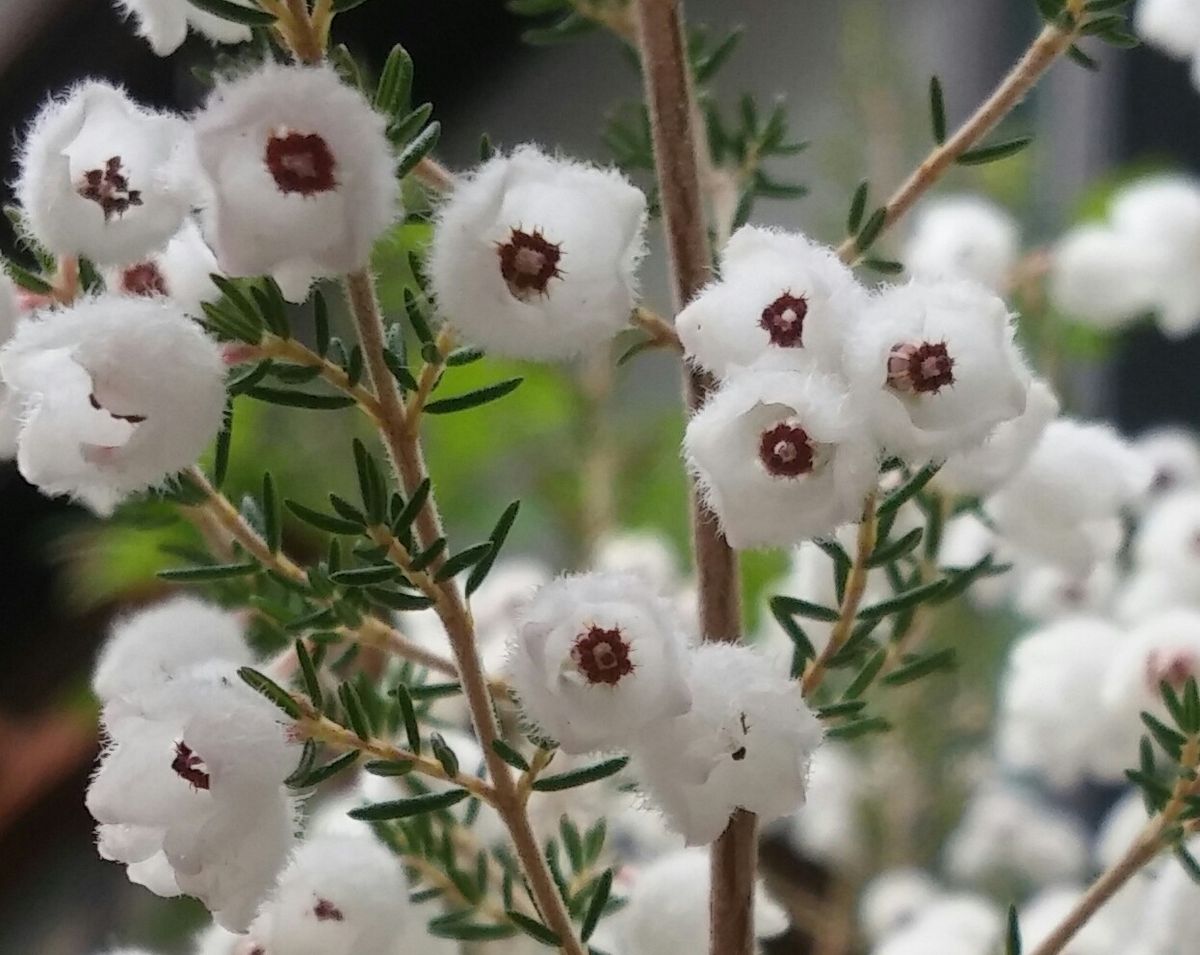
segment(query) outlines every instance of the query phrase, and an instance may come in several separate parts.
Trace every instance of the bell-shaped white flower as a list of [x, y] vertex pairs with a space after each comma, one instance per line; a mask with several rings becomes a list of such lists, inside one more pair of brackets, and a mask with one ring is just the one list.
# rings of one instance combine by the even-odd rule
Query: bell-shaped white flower
[[[252, 35], [249, 26], [231, 21], [208, 12], [186, 0], [115, 0], [118, 9], [126, 15], [135, 18], [137, 35], [146, 39], [154, 53], [159, 56], [168, 56], [182, 45], [190, 28], [215, 43], [234, 44], [249, 41]], [[232, 0], [234, 4], [254, 8], [253, 0]]]
[[933, 200], [921, 207], [915, 219], [912, 233], [901, 256], [910, 274], [920, 279], [966, 279], [1000, 293], [1009, 286], [1018, 259], [1020, 238], [1018, 227], [1012, 216], [985, 198], [971, 195], [962, 195]]
[[1003, 919], [996, 906], [983, 897], [966, 893], [940, 895], [918, 909], [910, 920], [885, 937], [871, 951], [871, 955], [991, 955], [1000, 943], [1003, 929]]
[[1200, 49], [1200, 9], [1188, 0], [1138, 0], [1135, 11], [1133, 25], [1138, 36], [1148, 43], [1179, 59], [1186, 59], [1196, 56]]
[[1164, 497], [1147, 511], [1137, 529], [1133, 544], [1134, 564], [1139, 573], [1160, 576], [1172, 585], [1171, 590], [1187, 597], [1189, 603], [1193, 594], [1200, 599], [1200, 493], [1193, 491], [1181, 491]]
[[399, 185], [384, 120], [359, 93], [342, 82], [331, 66], [267, 66], [218, 85], [194, 121], [197, 152], [213, 194], [204, 219], [205, 232], [223, 271], [236, 276], [273, 275], [290, 298], [302, 299], [313, 277], [351, 272], [367, 266], [374, 241], [394, 222], [399, 212]]
[[860, 516], [864, 497], [876, 485], [878, 453], [840, 380], [830, 376], [759, 370], [730, 378], [689, 421], [683, 445], [687, 459], [730, 544], [738, 548], [794, 545], [807, 538], [825, 535]]
[[822, 726], [803, 700], [795, 682], [779, 672], [768, 659], [745, 645], [709, 643], [694, 650], [690, 674], [692, 709], [682, 717], [648, 726], [634, 748], [634, 772], [643, 788], [689, 845], [703, 845], [716, 839], [725, 828], [732, 814], [740, 808], [756, 813], [765, 824], [796, 811], [804, 802], [810, 761], [823, 736]]
[[863, 822], [863, 808], [868, 794], [866, 767], [849, 746], [834, 744], [822, 745], [814, 754], [811, 764], [804, 805], [787, 820], [787, 839], [802, 857], [829, 865], [842, 872], [851, 872], [866, 859], [868, 846], [868, 834]]
[[674, 324], [689, 360], [719, 377], [763, 360], [772, 368], [818, 367], [834, 373], [840, 370], [842, 340], [861, 320], [868, 295], [830, 248], [818, 245], [802, 235], [746, 225], [734, 233], [721, 253], [721, 279], [705, 287], [677, 317]]
[[24, 324], [0, 354], [0, 373], [21, 404], [23, 421], [18, 438], [18, 465], [23, 476], [47, 494], [73, 496], [101, 515], [110, 513], [123, 498], [161, 483], [165, 478], [194, 463], [220, 428], [225, 401], [224, 368], [217, 345], [175, 307], [161, 300], [131, 299], [111, 295], [89, 299], [63, 311], [47, 312]]
[[209, 662], [127, 695], [119, 718], [104, 725], [111, 739], [87, 793], [87, 806], [97, 822], [100, 855], [127, 864], [129, 877], [161, 895], [189, 894], [201, 899], [224, 928], [243, 932], [283, 864], [294, 835], [294, 809], [283, 783], [298, 758], [274, 707], [244, 684], [229, 663]]
[[190, 129], [182, 117], [150, 111], [131, 101], [122, 90], [98, 81], [88, 81], [47, 102], [34, 121], [23, 144], [16, 194], [33, 238], [56, 255], [81, 255], [101, 265], [131, 262], [162, 247], [180, 228], [200, 194]]
[[982, 287], [968, 282], [913, 283], [889, 289], [877, 295], [868, 314], [849, 337], [846, 346], [846, 371], [852, 395], [864, 404], [877, 440], [889, 451], [915, 463], [975, 447], [999, 423], [1019, 417], [1025, 410], [1030, 377], [1013, 339], [1012, 317], [1001, 299]]
[[1154, 473], [1147, 500], [1151, 502], [1179, 491], [1188, 490], [1200, 490], [1200, 443], [1193, 432], [1185, 428], [1168, 426], [1155, 428], [1140, 434], [1132, 443], [1135, 451], [1143, 457], [1152, 468]]
[[1085, 573], [1096, 561], [1114, 556], [1122, 540], [1121, 512], [1148, 489], [1152, 476], [1151, 469], [1110, 427], [1061, 419], [1050, 424], [1024, 467], [985, 503], [985, 511], [1003, 538], [1022, 551], [1077, 573]]
[[370, 836], [317, 836], [300, 845], [281, 874], [269, 899], [262, 906], [249, 932], [266, 952], [281, 952], [290, 955], [393, 955], [399, 950], [398, 942], [409, 927], [408, 885], [400, 859]]
[[1148, 244], [1106, 225], [1088, 224], [1073, 229], [1058, 242], [1053, 251], [1048, 286], [1049, 299], [1055, 308], [1080, 323], [1104, 330], [1117, 330], [1154, 310], [1157, 284], [1163, 262], [1158, 243]]
[[888, 869], [876, 876], [864, 887], [859, 903], [859, 924], [867, 940], [875, 943], [912, 921], [919, 911], [935, 900], [942, 890], [926, 871], [914, 868]]
[[644, 252], [645, 196], [618, 172], [549, 156], [533, 146], [521, 146], [508, 156], [498, 155], [461, 180], [439, 209], [428, 260], [428, 270], [440, 314], [469, 340], [498, 355], [539, 360], [566, 359], [601, 345], [628, 325], [637, 294], [636, 268]]
[[1135, 734], [1140, 731], [1139, 713], [1149, 712], [1170, 723], [1169, 717], [1161, 697], [1160, 685], [1166, 683], [1179, 693], [1188, 679], [1200, 678], [1200, 611], [1180, 608], [1167, 610], [1150, 617], [1132, 629], [1112, 659], [1106, 673], [1102, 694], [1103, 702], [1115, 719], [1125, 720]]
[[596, 573], [562, 577], [541, 589], [524, 611], [510, 648], [509, 671], [525, 717], [538, 731], [554, 738], [567, 753], [630, 748], [648, 725], [685, 713], [691, 701], [686, 682], [687, 642], [674, 617], [669, 604], [634, 576]]
[[111, 292], [131, 296], [155, 297], [160, 296], [168, 298], [190, 317], [199, 319], [204, 317], [202, 304], [220, 299], [221, 293], [210, 277], [220, 271], [214, 254], [205, 242], [196, 223], [188, 218], [178, 234], [171, 239], [163, 249], [132, 263], [105, 270], [104, 276], [106, 287]]
[[681, 584], [678, 562], [670, 541], [663, 535], [650, 530], [624, 530], [604, 534], [594, 545], [591, 567], [599, 572], [630, 574], [636, 576], [655, 590], [665, 593], [677, 591]]

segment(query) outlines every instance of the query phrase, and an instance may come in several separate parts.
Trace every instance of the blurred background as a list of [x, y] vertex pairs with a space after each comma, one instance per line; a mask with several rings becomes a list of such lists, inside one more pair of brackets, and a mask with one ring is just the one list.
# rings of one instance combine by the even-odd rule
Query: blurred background
[[[12, 463], [1, 463], [0, 479], [0, 954], [85, 955], [117, 940], [183, 951], [183, 932], [203, 915], [191, 901], [163, 902], [127, 882], [122, 868], [97, 859], [82, 796], [97, 746], [87, 681], [96, 648], [113, 613], [162, 592], [152, 573], [174, 561], [159, 548], [181, 531], [98, 526], [80, 510], [42, 497], [22, 481]], [[743, 24], [747, 35], [722, 75], [719, 97], [733, 105], [744, 91], [766, 103], [785, 96], [792, 137], [812, 141], [808, 151], [772, 165], [773, 174], [811, 189], [803, 201], [760, 200], [753, 220], [799, 228], [831, 242], [841, 238], [850, 192], [866, 176], [881, 193], [897, 183], [928, 148], [927, 85], [931, 72], [942, 77], [951, 124], [972, 110], [1038, 30], [1033, 4], [1001, 0], [691, 0], [689, 20], [722, 28]], [[607, 376], [592, 369], [522, 369], [527, 385], [501, 405], [447, 421], [430, 436], [431, 464], [456, 538], [485, 536], [501, 505], [516, 496], [526, 500], [510, 552], [533, 554], [559, 568], [578, 563], [594, 536], [614, 526], [652, 527], [670, 536], [682, 564], [686, 543], [684, 489], [677, 453], [680, 424], [675, 363], [650, 354]], [[417, 62], [415, 102], [431, 101], [443, 129], [439, 156], [452, 169], [475, 162], [483, 132], [502, 147], [533, 139], [581, 156], [609, 159], [602, 135], [607, 114], [638, 95], [638, 77], [615, 39], [598, 32], [557, 47], [528, 46], [518, 39], [528, 24], [506, 12], [501, 0], [442, 0], [433, 4], [374, 0], [337, 19], [336, 35], [374, 71], [394, 42], [402, 42]], [[1144, 48], [1118, 54], [1106, 47], [1098, 74], [1063, 63], [1009, 123], [1036, 136], [1034, 148], [1003, 164], [955, 173], [950, 186], [988, 193], [1022, 220], [1027, 249], [1051, 239], [1086, 208], [1097, 187], [1129, 167], [1200, 165], [1200, 99], [1188, 81], [1187, 67]], [[171, 59], [157, 59], [106, 0], [0, 0], [0, 127], [4, 128], [6, 182], [15, 176], [14, 154], [23, 129], [46, 96], [90, 75], [120, 81], [143, 102], [186, 110], [198, 104], [206, 88], [193, 70], [213, 63], [214, 51], [194, 37]], [[1146, 326], [1099, 355], [1071, 361], [1061, 378], [1071, 412], [1109, 417], [1132, 433], [1154, 424], [1200, 422], [1200, 390], [1193, 385], [1200, 345], [1195, 338], [1170, 344]], [[290, 498], [345, 486], [350, 475], [328, 470], [355, 423], [334, 413], [320, 434], [300, 431], [289, 413], [240, 401], [230, 487], [246, 489], [269, 467]], [[754, 627], [762, 586], [785, 567], [780, 556], [756, 555], [747, 561], [750, 625]], [[648, 300], [662, 312], [670, 310], [661, 255], [654, 255], [645, 276]], [[302, 557], [313, 542], [291, 527], [288, 548]], [[498, 378], [495, 365], [460, 372], [464, 391], [475, 374]]]

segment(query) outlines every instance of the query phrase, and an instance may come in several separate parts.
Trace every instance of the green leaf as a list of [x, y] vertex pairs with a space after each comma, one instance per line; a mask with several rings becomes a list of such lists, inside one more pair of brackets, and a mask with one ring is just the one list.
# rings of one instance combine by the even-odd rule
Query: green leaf
[[506, 913], [512, 922], [523, 932], [542, 944], [553, 947], [559, 947], [561, 943], [559, 936], [541, 922], [526, 916], [515, 910], [508, 910]]
[[865, 213], [869, 187], [869, 182], [864, 179], [858, 186], [853, 195], [847, 221], [847, 233], [852, 234], [857, 234], [862, 224]]
[[381, 821], [401, 819], [450, 808], [469, 797], [470, 793], [465, 789], [453, 789], [448, 791], [429, 793], [413, 797], [378, 803], [352, 810], [348, 813], [352, 818], [362, 821]]
[[495, 545], [490, 540], [469, 547], [448, 558], [435, 575], [435, 581], [443, 581], [451, 578], [482, 560], [492, 551]]
[[337, 535], [359, 535], [364, 529], [364, 525], [337, 517], [321, 513], [291, 500], [286, 500], [285, 505], [296, 517], [308, 524], [320, 530]]
[[367, 587], [365, 591], [366, 595], [371, 601], [389, 609], [399, 611], [415, 611], [429, 608], [435, 603], [432, 599], [422, 594], [415, 594], [375, 587]]
[[1020, 137], [989, 146], [981, 147], [964, 153], [957, 158], [956, 162], [961, 165], [980, 165], [995, 162], [1012, 156], [1028, 147], [1032, 142], [1032, 137]]
[[944, 144], [947, 134], [947, 127], [945, 107], [942, 85], [939, 78], [935, 75], [931, 77], [929, 90], [931, 114], [931, 121], [934, 140], [939, 145]]
[[1006, 947], [1004, 955], [1022, 955], [1022, 943], [1016, 906], [1010, 904], [1007, 915]]
[[398, 683], [392, 692], [400, 708], [410, 750], [416, 755], [420, 756], [422, 749], [422, 743], [413, 701], [407, 687]]
[[542, 46], [553, 45], [578, 36], [592, 32], [599, 28], [598, 23], [575, 12], [571, 12], [547, 28], [530, 29], [522, 33], [521, 40], [529, 45]]
[[769, 604], [771, 610], [778, 620], [780, 614], [797, 615], [826, 622], [837, 622], [841, 616], [838, 610], [817, 604], [798, 598], [785, 595], [778, 595], [771, 598]]
[[322, 709], [323, 695], [317, 671], [316, 666], [304, 640], [296, 639], [294, 646], [295, 652], [301, 673], [306, 692], [313, 707], [318, 711]]
[[1177, 761], [1180, 757], [1182, 749], [1186, 742], [1186, 737], [1168, 727], [1150, 713], [1142, 712], [1140, 715], [1143, 722], [1164, 751], [1173, 759]]
[[936, 474], [940, 468], [940, 464], [930, 464], [922, 468], [900, 487], [890, 493], [880, 505], [877, 511], [878, 516], [884, 517], [893, 513], [925, 487]]
[[891, 729], [891, 724], [881, 717], [870, 717], [853, 721], [827, 730], [826, 735], [826, 740], [840, 740], [844, 741], [859, 738], [869, 734], [885, 732]]
[[375, 585], [396, 579], [400, 573], [399, 568], [389, 564], [373, 566], [340, 571], [330, 574], [330, 580], [339, 585], [349, 587], [363, 587]]
[[360, 755], [358, 751], [352, 750], [334, 759], [322, 766], [314, 768], [293, 783], [293, 788], [304, 789], [315, 787], [354, 765]]
[[1100, 64], [1077, 45], [1073, 43], [1067, 50], [1067, 56], [1073, 61], [1079, 65], [1091, 71], [1096, 71], [1100, 69]]
[[242, 667], [237, 670], [239, 676], [244, 682], [271, 702], [293, 719], [299, 719], [303, 716], [300, 707], [288, 692], [264, 674], [250, 667]]
[[948, 648], [941, 651], [923, 656], [908, 658], [903, 666], [884, 676], [882, 682], [891, 686], [897, 686], [912, 682], [936, 671], [953, 668], [956, 661], [956, 655], [953, 648]]
[[501, 738], [492, 741], [492, 750], [510, 766], [520, 771], [525, 772], [529, 771], [531, 767], [527, 760], [513, 747]]
[[367, 1], [365, 0], [333, 0], [333, 11], [336, 13], [342, 13], [354, 9]]
[[39, 294], [47, 294], [53, 290], [52, 284], [39, 276], [10, 260], [4, 260], [5, 270], [14, 283], [25, 290]]
[[462, 686], [457, 680], [437, 683], [427, 683], [412, 687], [410, 693], [414, 700], [434, 700], [462, 694]]
[[413, 171], [419, 163], [429, 155], [436, 146], [440, 136], [440, 123], [435, 121], [428, 124], [421, 132], [401, 153], [397, 161], [397, 177], [403, 179]]
[[353, 685], [348, 682], [343, 682], [338, 689], [338, 696], [350, 727], [361, 740], [366, 741], [372, 736], [370, 721], [361, 698]]
[[826, 705], [817, 709], [816, 716], [823, 722], [833, 719], [838, 719], [858, 715], [867, 704], [863, 699], [844, 699], [838, 702]]
[[867, 566], [872, 568], [882, 566], [900, 559], [911, 553], [920, 543], [924, 535], [924, 530], [918, 527], [893, 542], [880, 544], [867, 560]]
[[363, 769], [370, 774], [383, 777], [397, 777], [406, 775], [412, 771], [415, 766], [414, 762], [410, 760], [371, 760], [364, 764]]
[[500, 940], [510, 938], [517, 934], [518, 930], [510, 924], [502, 925], [453, 921], [434, 920], [428, 924], [427, 930], [431, 936], [466, 941], [479, 941]]
[[375, 109], [389, 116], [396, 116], [401, 110], [406, 109], [411, 96], [411, 88], [414, 71], [412, 58], [402, 46], [397, 45], [392, 48], [381, 72], [375, 96]]
[[255, 386], [244, 391], [247, 396], [266, 402], [278, 405], [316, 410], [337, 410], [355, 405], [355, 399], [349, 396], [316, 394], [273, 388]]
[[1189, 850], [1183, 845], [1177, 845], [1174, 850], [1174, 854], [1189, 877], [1194, 883], [1200, 884], [1200, 866]]
[[156, 573], [159, 578], [168, 581], [194, 583], [220, 581], [253, 574], [259, 570], [259, 565], [253, 562], [206, 565], [194, 567], [162, 570]]
[[516, 377], [459, 395], [430, 402], [425, 406], [425, 411], [430, 414], [447, 414], [472, 409], [504, 397], [516, 389], [522, 382], [524, 378]]
[[744, 29], [739, 26], [732, 31], [710, 52], [695, 63], [694, 68], [695, 81], [699, 84], [704, 84], [709, 82], [725, 64], [740, 42], [744, 34]]
[[886, 650], [881, 648], [872, 656], [843, 692], [842, 697], [843, 701], [850, 701], [857, 700], [873, 682], [886, 660], [888, 655]]
[[272, 25], [277, 21], [275, 16], [255, 7], [248, 7], [226, 0], [188, 0], [197, 8], [225, 20], [254, 27], [263, 27]]
[[431, 751], [446, 773], [448, 777], [453, 778], [457, 776], [459, 771], [459, 761], [452, 749], [445, 741], [441, 734], [434, 732], [430, 737], [430, 743]]
[[541, 777], [533, 783], [532, 789], [543, 792], [551, 792], [569, 789], [603, 779], [621, 771], [629, 763], [629, 757], [623, 756], [560, 774]]
[[470, 597], [485, 579], [499, 554], [515, 521], [520, 508], [520, 501], [513, 501], [505, 509], [489, 536], [490, 550], [472, 568], [465, 587], [466, 596]]
[[795, 646], [799, 660], [794, 662], [803, 663], [816, 656], [816, 650], [804, 630], [795, 620], [792, 614], [787, 611], [773, 598], [769, 603], [769, 609], [779, 625]]
[[869, 621], [881, 619], [892, 614], [900, 612], [930, 599], [937, 595], [946, 585], [945, 580], [936, 580], [932, 582], [914, 587], [899, 594], [892, 598], [884, 600], [860, 610], [858, 616], [860, 620]]
[[877, 208], [865, 222], [855, 239], [856, 247], [860, 253], [866, 252], [876, 240], [886, 224], [887, 220], [888, 210], [886, 206]]
[[261, 506], [264, 522], [263, 536], [271, 553], [275, 554], [279, 552], [282, 540], [282, 524], [278, 500], [272, 475], [268, 472], [264, 472], [262, 482]]

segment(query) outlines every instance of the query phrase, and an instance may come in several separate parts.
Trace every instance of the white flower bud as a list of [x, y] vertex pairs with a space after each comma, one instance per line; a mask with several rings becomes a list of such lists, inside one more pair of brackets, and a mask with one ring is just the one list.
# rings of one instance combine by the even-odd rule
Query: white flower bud
[[1148, 501], [1182, 490], [1200, 490], [1200, 446], [1194, 433], [1182, 427], [1158, 427], [1140, 434], [1132, 443], [1135, 450], [1147, 461], [1154, 471]]
[[1016, 604], [1019, 613], [1032, 620], [1046, 621], [1076, 614], [1107, 615], [1117, 587], [1117, 570], [1113, 561], [1101, 561], [1089, 572], [1082, 574], [1073, 573], [1051, 565], [1039, 565], [1024, 570], [1017, 575]]
[[1158, 278], [1162, 270], [1162, 257], [1156, 245], [1147, 245], [1106, 225], [1083, 225], [1067, 233], [1054, 248], [1047, 293], [1055, 308], [1081, 323], [1105, 330], [1120, 329], [1153, 310]]
[[121, 90], [96, 80], [72, 88], [63, 98], [49, 101], [34, 120], [23, 145], [16, 194], [33, 237], [55, 255], [81, 255], [101, 265], [133, 261], [160, 248], [178, 231], [198, 196], [198, 178], [189, 126], [181, 117], [151, 111], [134, 103]]
[[802, 235], [746, 225], [733, 234], [722, 252], [720, 280], [705, 287], [675, 319], [676, 329], [689, 360], [721, 378], [740, 368], [763, 361], [773, 369], [818, 367], [832, 373], [840, 370], [843, 337], [860, 322], [868, 295], [830, 248], [815, 244]]
[[596, 543], [591, 563], [594, 570], [606, 573], [632, 574], [660, 593], [676, 592], [681, 586], [680, 574], [676, 556], [669, 541], [661, 534], [646, 530], [628, 530], [604, 534]]
[[[164, 57], [170, 55], [184, 43], [189, 27], [198, 32], [214, 43], [233, 44], [249, 41], [252, 35], [249, 26], [233, 22], [204, 10], [186, 0], [115, 0], [117, 8], [123, 13], [136, 19], [138, 35], [146, 39], [155, 54]], [[231, 0], [235, 4], [253, 8], [253, 0]]]
[[562, 577], [543, 588], [525, 609], [510, 648], [509, 665], [513, 686], [526, 719], [540, 732], [554, 738], [567, 753], [629, 748], [648, 725], [685, 713], [691, 701], [686, 682], [687, 640], [678, 627], [669, 605], [637, 578], [625, 575], [586, 574]]
[[637, 294], [636, 268], [644, 252], [645, 198], [621, 173], [548, 156], [533, 146], [521, 146], [509, 156], [496, 156], [459, 181], [439, 211], [428, 260], [428, 271], [440, 313], [469, 340], [495, 354], [537, 360], [566, 359], [601, 345], [628, 325]]
[[790, 546], [808, 538], [829, 534], [840, 525], [860, 517], [864, 496], [874, 487], [877, 476], [877, 449], [864, 434], [864, 427], [838, 378], [790, 372], [758, 371], [735, 376], [726, 382], [689, 421], [683, 447], [707, 501], [720, 520], [722, 530], [733, 547]]
[[922, 207], [915, 219], [913, 232], [904, 249], [902, 257], [909, 273], [920, 279], [967, 279], [999, 293], [1009, 286], [1018, 258], [1020, 237], [1017, 224], [1013, 217], [990, 201], [979, 196], [962, 195], [933, 200]]
[[1147, 511], [1137, 529], [1133, 544], [1134, 564], [1139, 573], [1165, 578], [1173, 585], [1171, 589], [1177, 594], [1200, 598], [1200, 492], [1186, 490], [1164, 496]]
[[829, 864], [844, 872], [851, 872], [866, 859], [867, 834], [862, 822], [862, 808], [866, 796], [865, 767], [848, 746], [829, 744], [818, 748], [812, 759], [804, 806], [789, 818], [787, 834], [791, 844], [802, 856]]
[[408, 887], [400, 859], [372, 837], [340, 837], [324, 836], [308, 840], [296, 850], [250, 930], [268, 954], [275, 951], [289, 955], [394, 955], [399, 937], [407, 931], [409, 919]]
[[1134, 734], [1140, 733], [1139, 713], [1150, 712], [1169, 724], [1170, 720], [1161, 696], [1160, 684], [1166, 683], [1179, 693], [1188, 679], [1200, 677], [1200, 611], [1192, 609], [1173, 609], [1158, 613], [1132, 629], [1111, 659], [1107, 669], [1102, 692], [1103, 702], [1114, 718], [1125, 722]]
[[982, 287], [968, 282], [913, 283], [888, 289], [876, 296], [867, 315], [851, 333], [846, 343], [846, 369], [852, 395], [864, 404], [877, 440], [889, 451], [915, 463], [976, 447], [998, 423], [1019, 417], [1025, 410], [1030, 377], [1013, 339], [1012, 317], [1002, 299]]
[[1046, 427], [1038, 444], [1023, 468], [985, 503], [985, 511], [1003, 537], [1022, 551], [1080, 574], [1087, 572], [1098, 560], [1114, 556], [1122, 540], [1121, 512], [1149, 488], [1152, 477], [1151, 469], [1109, 426], [1059, 419]]
[[331, 67], [268, 66], [218, 86], [194, 121], [198, 155], [214, 194], [204, 219], [205, 231], [223, 271], [236, 276], [273, 275], [291, 298], [302, 298], [312, 276], [346, 273], [367, 266], [374, 241], [395, 221], [399, 211], [399, 186], [383, 117], [355, 90], [344, 84]]
[[23, 476], [49, 495], [68, 494], [105, 516], [126, 496], [159, 485], [165, 478], [194, 463], [220, 428], [225, 401], [224, 368], [217, 345], [175, 307], [159, 300], [101, 296], [60, 311], [47, 312], [24, 324], [0, 354], [0, 373], [22, 405], [23, 422], [19, 434], [18, 464]]
[[122, 295], [150, 297], [162, 296], [168, 298], [188, 316], [199, 319], [204, 317], [201, 303], [217, 301], [222, 294], [209, 276], [220, 271], [214, 254], [205, 243], [196, 222], [188, 218], [178, 234], [161, 250], [136, 262], [105, 270], [105, 284], [109, 291]]
[[749, 646], [711, 643], [694, 650], [690, 675], [692, 710], [676, 720], [654, 723], [645, 729], [634, 750], [635, 774], [648, 794], [690, 845], [702, 845], [717, 839], [738, 807], [755, 812], [765, 824], [796, 811], [804, 803], [809, 763], [822, 738], [822, 727], [801, 696], [797, 684]]
[[859, 920], [864, 934], [869, 942], [876, 943], [912, 922], [921, 909], [933, 902], [940, 892], [939, 887], [926, 872], [913, 868], [899, 868], [885, 871], [871, 880], [864, 888], [859, 903]]
[[1179, 59], [1187, 59], [1195, 56], [1200, 49], [1200, 8], [1190, 0], [1138, 0], [1134, 16], [1134, 28], [1137, 34], [1148, 43]]

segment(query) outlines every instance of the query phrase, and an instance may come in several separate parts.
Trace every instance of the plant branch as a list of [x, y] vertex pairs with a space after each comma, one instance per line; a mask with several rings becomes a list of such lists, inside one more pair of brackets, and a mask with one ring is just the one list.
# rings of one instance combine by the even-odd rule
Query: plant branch
[[285, 339], [266, 333], [257, 346], [249, 346], [246, 353], [258, 358], [277, 358], [292, 364], [319, 369], [321, 378], [340, 391], [353, 398], [363, 411], [378, 423], [382, 416], [378, 399], [372, 392], [358, 383], [352, 382], [349, 376], [341, 366], [319, 355], [295, 339]]
[[[676, 311], [682, 308], [709, 279], [711, 258], [698, 163], [695, 97], [686, 55], [681, 5], [677, 0], [636, 0], [639, 46], [654, 147], [655, 164], [672, 273]], [[755, 946], [753, 931], [753, 890], [757, 864], [756, 820], [752, 814], [739, 810], [711, 851], [710, 950], [714, 955], [751, 955]], [[736, 555], [720, 531], [716, 517], [706, 508], [693, 485], [691, 497], [694, 554], [698, 580], [701, 630], [706, 639], [738, 641], [741, 628], [739, 572]], [[685, 368], [685, 395], [689, 411], [696, 411], [715, 384], [708, 375]]]
[[[954, 163], [960, 157], [974, 147], [1018, 105], [1059, 57], [1064, 54], [1077, 38], [1077, 27], [1067, 30], [1048, 24], [994, 91], [945, 143], [933, 149], [908, 178], [887, 200], [884, 228], [888, 228], [905, 215], [922, 195], [929, 190]], [[853, 263], [860, 255], [856, 237], [846, 237], [836, 252], [845, 263]]]

